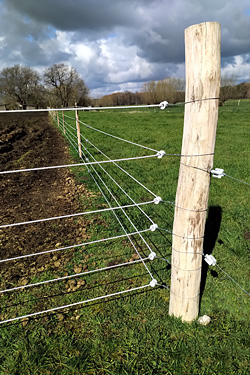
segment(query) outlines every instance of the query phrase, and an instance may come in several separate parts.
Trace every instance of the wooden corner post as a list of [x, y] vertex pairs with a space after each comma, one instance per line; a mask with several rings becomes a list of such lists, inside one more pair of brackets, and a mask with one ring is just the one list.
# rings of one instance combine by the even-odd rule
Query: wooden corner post
[[184, 321], [190, 322], [198, 317], [199, 309], [201, 272], [204, 234], [208, 203], [210, 176], [210, 171], [213, 166], [213, 157], [216, 137], [220, 84], [220, 25], [215, 22], [208, 22], [189, 27], [185, 31], [186, 90], [184, 125], [179, 177], [175, 205], [175, 214], [173, 227], [172, 246], [171, 284], [169, 314], [180, 318]]
[[76, 108], [75, 112], [76, 118], [76, 127], [77, 131], [78, 147], [79, 156], [80, 158], [82, 157], [81, 140], [81, 135], [80, 128], [79, 117], [77, 107], [77, 103], [75, 103]]

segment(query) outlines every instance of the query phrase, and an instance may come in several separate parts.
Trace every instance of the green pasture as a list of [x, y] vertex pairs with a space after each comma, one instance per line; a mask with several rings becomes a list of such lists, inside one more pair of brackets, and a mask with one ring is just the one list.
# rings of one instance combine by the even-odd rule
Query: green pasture
[[[224, 269], [241, 287], [249, 292], [250, 186], [227, 177], [211, 179], [208, 219], [206, 227], [205, 252], [210, 253], [217, 259], [218, 267], [203, 267], [202, 294], [199, 315], [209, 315], [212, 319], [210, 325], [203, 327], [196, 321], [189, 325], [168, 315], [171, 250], [171, 233], [175, 207], [169, 203], [175, 200], [180, 157], [167, 155], [161, 159], [155, 157], [117, 163], [155, 194], [164, 200], [159, 205], [151, 204], [140, 207], [161, 229], [154, 232], [149, 231], [143, 236], [157, 256], [155, 260], [146, 262], [149, 271], [161, 286], [151, 287], [79, 306], [29, 320], [28, 324], [17, 322], [0, 326], [0, 374], [61, 374], [121, 375], [178, 374], [249, 374], [249, 296], [220, 270]], [[98, 129], [156, 150], [163, 150], [168, 154], [180, 154], [181, 148], [184, 111], [184, 106], [167, 107], [164, 111], [158, 109], [98, 111], [79, 111], [80, 121]], [[58, 283], [28, 290], [11, 297], [1, 297], [1, 307], [9, 306], [9, 317], [32, 312], [40, 307], [47, 309], [147, 285], [152, 280], [142, 263], [135, 263], [127, 266], [84, 276], [85, 287], [71, 293], [62, 293], [63, 288]], [[228, 175], [250, 183], [249, 169], [250, 163], [249, 137], [250, 133], [250, 101], [228, 101], [224, 107], [220, 107], [214, 163], [214, 167], [223, 168]], [[109, 206], [87, 170], [89, 169], [112, 206], [131, 204], [131, 199], [137, 203], [150, 201], [155, 197], [117, 167], [111, 163], [87, 168], [71, 168], [77, 180], [85, 184], [94, 195], [92, 200], [82, 200], [84, 210], [93, 210]], [[136, 251], [126, 237], [77, 249], [74, 254], [74, 264], [68, 264], [66, 270], [69, 274], [74, 272], [73, 266], [88, 261], [90, 270], [136, 260]], [[91, 216], [91, 224], [88, 229], [91, 241], [125, 234], [118, 221], [118, 218], [128, 233], [149, 228], [152, 222], [137, 208], [129, 208], [125, 211], [134, 224], [120, 211], [116, 211], [117, 217], [111, 212]], [[82, 141], [84, 156], [91, 160], [106, 160], [91, 144], [92, 143], [111, 159], [151, 155], [156, 153], [104, 135], [81, 124]], [[70, 147], [73, 162], [79, 162], [76, 143], [74, 113], [65, 112], [66, 129], [72, 143]], [[148, 257], [149, 250], [143, 240], [136, 234], [133, 242], [142, 257]], [[43, 279], [55, 277], [48, 270]], [[31, 282], [43, 281], [37, 277]], [[123, 191], [113, 181], [117, 181]], [[54, 298], [47, 298], [52, 293]], [[47, 297], [41, 302], [43, 295]], [[8, 318], [4, 311], [4, 319]]]

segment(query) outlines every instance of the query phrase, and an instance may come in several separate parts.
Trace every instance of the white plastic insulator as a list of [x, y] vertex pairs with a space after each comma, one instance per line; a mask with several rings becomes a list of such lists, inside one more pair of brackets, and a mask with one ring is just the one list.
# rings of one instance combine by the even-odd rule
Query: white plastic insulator
[[153, 233], [157, 228], [158, 230], [158, 225], [157, 224], [153, 224], [150, 226], [150, 229]]
[[158, 196], [158, 197], [155, 198], [154, 201], [155, 204], [159, 204], [162, 200], [162, 198]]
[[216, 178], [220, 178], [219, 179], [223, 177], [224, 175], [224, 170], [219, 168], [215, 168], [214, 170], [211, 170], [212, 176]]
[[167, 154], [164, 152], [166, 151], [162, 150], [158, 152], [156, 156], [158, 157], [156, 158], [160, 158], [159, 159], [163, 157], [163, 156]]
[[84, 161], [89, 162], [89, 159], [87, 158], [84, 159], [86, 160]]
[[216, 259], [211, 255], [206, 254], [204, 258], [205, 261], [210, 265], [215, 266], [216, 264]]
[[157, 280], [153, 279], [152, 281], [151, 279], [150, 285], [151, 287], [155, 287], [157, 284]]
[[168, 106], [168, 102], [166, 101], [164, 101], [160, 103], [159, 106], [161, 110], [163, 110]]
[[151, 259], [151, 261], [155, 259], [156, 255], [156, 253], [155, 252], [151, 252], [149, 256], [148, 257], [150, 261]]

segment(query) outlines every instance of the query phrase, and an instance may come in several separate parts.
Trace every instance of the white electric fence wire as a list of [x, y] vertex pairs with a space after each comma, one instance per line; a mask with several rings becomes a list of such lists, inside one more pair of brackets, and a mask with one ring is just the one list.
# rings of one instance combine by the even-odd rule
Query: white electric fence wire
[[[153, 220], [138, 206], [137, 205], [135, 201], [130, 197], [128, 193], [126, 193], [126, 192], [108, 172], [100, 165], [100, 167], [106, 174], [116, 185], [126, 196], [130, 199], [147, 218], [152, 224], [154, 224]], [[94, 160], [96, 160], [90, 152], [85, 148], [85, 149]], [[83, 144], [82, 146], [84, 147]], [[156, 198], [156, 195], [155, 196]]]
[[81, 134], [81, 137], [101, 154], [109, 160], [115, 165], [122, 171], [132, 179], [138, 184], [146, 190], [152, 195], [155, 197], [157, 197], [157, 195], [153, 193], [153, 192], [140, 182], [128, 172], [123, 168], [119, 166], [116, 162], [111, 160], [111, 158], [110, 158], [97, 147], [91, 142], [83, 136]]
[[[93, 127], [87, 124], [80, 120], [79, 119], [79, 123], [80, 123], [86, 127], [101, 133], [111, 137], [127, 143], [143, 148], [158, 153], [159, 151], [137, 143], [130, 141], [127, 140], [114, 135], [110, 134], [99, 129]], [[70, 119], [75, 120], [75, 118], [74, 117], [66, 116], [66, 115], [64, 116]]]
[[[114, 210], [112, 210], [112, 211], [114, 215], [121, 227], [124, 232], [127, 236], [127, 237], [140, 259], [142, 259], [142, 258], [140, 254], [126, 230], [120, 220], [116, 214]], [[88, 171], [96, 184], [99, 190], [103, 196], [105, 200], [111, 209], [111, 205], [100, 186], [93, 175], [89, 169]], [[103, 180], [97, 172], [93, 165], [91, 167], [99, 179], [105, 187], [115, 201], [120, 206], [118, 202], [109, 189]], [[146, 265], [144, 261], [142, 261], [143, 264], [153, 280], [153, 277], [151, 273]], [[149, 249], [151, 253], [153, 252], [143, 237], [141, 236], [142, 239]], [[90, 154], [88, 150], [83, 146], [84, 150], [85, 150]], [[84, 152], [83, 150], [83, 154], [86, 159], [86, 157], [84, 154]], [[122, 210], [125, 215], [127, 214]], [[132, 222], [131, 222], [134, 227], [135, 227]], [[74, 133], [73, 136], [75, 136]]]
[[140, 290], [152, 286], [149, 284], [147, 284], [142, 286], [133, 288], [110, 294], [82, 301], [66, 305], [61, 306], [46, 310], [33, 313], [17, 317], [1, 321], [0, 320], [0, 324], [8, 323], [13, 322], [18, 320], [31, 318], [42, 314], [45, 314], [64, 309], [69, 308], [76, 306], [78, 306], [82, 304], [92, 302], [106, 298], [112, 297], [127, 293], [134, 291]]
[[219, 266], [218, 265], [216, 262], [215, 266], [217, 266], [228, 278], [232, 281], [243, 291], [249, 296], [250, 296], [250, 293], [248, 292], [235, 281], [232, 277]]
[[[125, 194], [133, 203], [133, 200], [120, 186], [100, 164], [100, 167], [111, 179]], [[113, 199], [115, 200], [116, 204], [120, 205], [118, 201], [114, 196], [103, 180], [101, 181], [109, 192]], [[137, 229], [133, 222], [132, 221], [123, 209], [121, 209], [124, 214], [131, 224], [136, 231]], [[143, 236], [140, 235], [141, 238], [150, 251], [151, 253], [152, 251], [152, 250], [148, 244], [143, 237]], [[143, 210], [141, 210], [144, 215], [150, 220], [153, 225], [154, 223], [151, 218], [147, 217], [149, 216], [145, 214]], [[96, 160], [95, 157], [85, 148], [85, 149], [90, 156], [95, 160]], [[101, 177], [98, 174], [99, 178]]]
[[45, 167], [30, 168], [26, 169], [14, 170], [4, 171], [0, 171], [0, 175], [7, 174], [17, 173], [24, 172], [28, 172], [46, 170], [61, 168], [66, 168], [83, 166], [95, 164], [103, 164], [110, 163], [114, 161], [116, 162], [127, 161], [142, 159], [152, 158], [153, 157], [157, 157], [157, 153], [156, 155], [150, 155], [134, 157], [117, 159], [109, 161], [110, 160], [95, 162], [87, 162], [74, 164], [64, 165], [60, 165]]
[[[139, 252], [130, 237], [120, 220], [116, 214], [114, 210], [113, 213], [120, 225], [123, 230], [127, 235], [127, 237], [137, 254], [141, 260], [143, 259], [142, 258]], [[114, 196], [103, 180], [97, 172], [93, 165], [92, 168], [97, 176], [111, 196], [115, 201], [118, 206], [120, 206], [119, 202], [118, 201]], [[121, 209], [122, 211], [129, 221], [146, 245], [150, 251], [152, 253], [151, 249], [145, 240], [141, 235], [126, 213], [123, 209]], [[90, 172], [92, 177], [97, 185], [101, 193], [110, 207], [112, 207], [110, 203], [103, 192], [92, 173]], [[144, 266], [153, 280], [153, 276], [144, 261], [143, 260], [142, 262]], [[88, 150], [86, 150], [89, 154]]]
[[51, 113], [54, 112], [75, 111], [76, 109], [80, 111], [110, 110], [110, 109], [114, 110], [115, 109], [125, 109], [146, 108], [157, 108], [165, 109], [164, 102], [162, 102], [158, 104], [144, 105], [135, 105], [104, 107], [86, 107], [56, 108], [50, 108], [36, 109], [16, 110], [11, 110], [5, 111], [7, 110], [1, 110], [0, 113], [8, 114], [9, 113], [27, 113], [32, 112], [47, 112]]
[[228, 175], [224, 173], [224, 177], [225, 176], [232, 179], [237, 181], [241, 183], [243, 183], [250, 186], [250, 183], [248, 183], [242, 180], [236, 178]]
[[[72, 214], [65, 215], [61, 216], [47, 218], [30, 221], [15, 223], [10, 224], [0, 225], [0, 229], [17, 226], [31, 224], [39, 223], [49, 221], [74, 217], [86, 215], [91, 214], [101, 213], [113, 210], [119, 210], [121, 207], [111, 207], [113, 208], [108, 208], [90, 211]], [[149, 201], [147, 202], [137, 203], [129, 205], [125, 205], [121, 208], [126, 208], [137, 207], [143, 205], [151, 204], [155, 202], [153, 201]]]
[[[96, 171], [94, 167], [92, 166], [97, 176], [105, 187], [112, 197], [116, 202], [119, 206], [119, 203], [114, 196], [110, 190], [100, 176]], [[100, 165], [101, 168], [116, 184], [128, 197], [132, 202], [134, 202], [132, 199], [108, 173], [104, 168]], [[136, 231], [137, 229], [133, 223], [123, 209], [122, 210], [122, 211], [129, 221], [134, 228]], [[152, 250], [148, 244], [145, 240], [143, 236], [140, 235], [140, 237], [145, 244], [148, 248], [151, 253], [152, 253]], [[85, 146], [81, 144], [84, 150], [95, 160], [96, 160], [93, 155], [89, 152]], [[110, 205], [100, 187], [101, 186], [98, 186], [97, 181], [94, 179], [98, 187], [104, 197], [108, 203]], [[125, 232], [125, 228], [122, 225], [119, 219], [115, 214], [114, 211], [113, 213], [116, 217], [116, 218], [123, 229]], [[145, 213], [145, 212], [138, 207], [147, 218], [154, 224], [154, 223]], [[139, 253], [133, 243], [131, 243], [138, 255], [141, 257]], [[145, 266], [153, 279], [153, 277], [145, 264]], [[93, 178], [94, 178], [93, 174], [92, 177]]]
[[28, 254], [10, 258], [2, 259], [1, 258], [0, 263], [5, 263], [3, 262], [18, 260], [36, 256], [52, 253], [56, 252], [85, 246], [104, 242], [111, 240], [119, 239], [122, 238], [127, 237], [127, 235], [131, 236], [136, 235], [150, 231], [150, 229], [145, 229], [145, 230], [133, 232], [128, 234], [120, 235], [112, 237], [105, 238], [97, 240], [87, 242], [78, 244], [76, 245], [72, 245], [64, 247], [48, 250], [47, 250], [40, 252]]
[[[123, 192], [134, 204], [147, 218], [153, 224], [155, 223], [152, 220], [139, 206], [126, 192], [112, 177], [102, 166], [100, 166], [101, 168], [108, 176]], [[95, 160], [96, 160], [93, 156], [81, 142], [81, 145], [85, 151], [87, 151], [91, 157]], [[108, 158], [108, 157], [97, 148], [95, 148], [99, 151], [97, 152], [101, 152], [104, 156]], [[142, 185], [147, 191], [148, 189], [144, 187], [145, 186], [141, 184], [137, 181], [140, 185]], [[157, 197], [154, 193], [150, 193], [156, 197]]]
[[[71, 136], [70, 135], [69, 133], [71, 132], [66, 128], [65, 131], [65, 135], [71, 144], [73, 148], [74, 148], [77, 153], [79, 153], [78, 149], [77, 138], [75, 135]], [[75, 141], [73, 138], [73, 137], [77, 139]]]
[[[98, 272], [105, 271], [116, 268], [134, 264], [142, 262], [142, 260], [138, 259], [140, 260], [135, 260], [130, 262], [126, 262], [119, 264], [107, 267], [103, 267], [103, 268], [83, 272], [71, 275], [53, 279], [43, 281], [22, 286], [7, 289], [3, 290], [0, 290], [0, 293], [13, 292], [13, 291], [22, 290], [26, 288], [39, 286], [42, 285], [54, 282], [65, 280], [82, 276]], [[147, 258], [143, 258], [143, 262], [149, 260], [148, 256]]]

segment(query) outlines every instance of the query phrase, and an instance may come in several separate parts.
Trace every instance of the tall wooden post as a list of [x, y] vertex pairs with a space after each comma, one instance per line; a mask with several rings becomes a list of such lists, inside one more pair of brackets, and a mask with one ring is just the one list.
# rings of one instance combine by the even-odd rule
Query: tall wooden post
[[[82, 157], [81, 140], [80, 126], [78, 112], [78, 111], [76, 107], [75, 113], [76, 117], [76, 127], [77, 131], [78, 147], [79, 156], [80, 158]], [[77, 108], [77, 104], [76, 102], [75, 105]]]
[[185, 30], [186, 92], [186, 99], [182, 148], [182, 155], [180, 165], [173, 230], [172, 247], [171, 285], [169, 314], [177, 317], [181, 317], [183, 321], [189, 322], [197, 318], [199, 311], [200, 288], [203, 242], [208, 203], [210, 176], [209, 172], [213, 165], [213, 157], [215, 145], [218, 111], [220, 84], [220, 25], [214, 21], [191, 26]]

